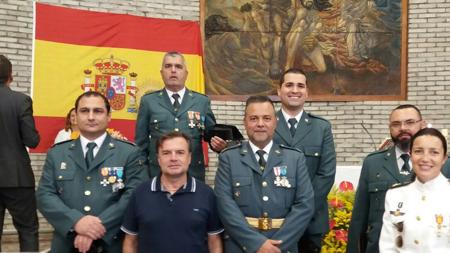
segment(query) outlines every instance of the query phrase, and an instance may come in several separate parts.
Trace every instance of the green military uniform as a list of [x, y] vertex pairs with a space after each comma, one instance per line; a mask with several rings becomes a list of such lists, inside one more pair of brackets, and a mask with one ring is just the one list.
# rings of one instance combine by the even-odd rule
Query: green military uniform
[[[267, 239], [282, 240], [280, 247], [282, 252], [297, 252], [297, 241], [307, 228], [314, 209], [313, 191], [306, 168], [304, 155], [298, 150], [276, 144], [273, 145], [268, 155], [267, 164], [262, 172], [248, 141], [225, 150], [219, 156], [219, 163], [215, 181], [215, 189], [219, 214], [225, 228], [224, 243], [224, 251], [228, 253], [251, 252], [256, 252]], [[268, 230], [261, 230], [252, 225], [247, 221], [246, 217], [255, 218], [267, 217], [274, 219], [284, 219], [281, 227]], [[284, 179], [289, 183], [277, 183], [277, 179]]]
[[[364, 160], [360, 176], [353, 209], [352, 218], [349, 230], [347, 249], [347, 253], [358, 253], [362, 252], [373, 253], [378, 253], [379, 249], [378, 244], [380, 235], [385, 204], [385, 196], [388, 189], [395, 184], [409, 182], [413, 176], [400, 174], [397, 162], [395, 146], [386, 150], [374, 152], [368, 155]], [[450, 165], [448, 160], [442, 171], [445, 176], [449, 177]]]
[[180, 131], [188, 135], [191, 139], [192, 160], [189, 169], [190, 175], [200, 180], [205, 181], [205, 164], [202, 145], [203, 136], [205, 131], [213, 127], [216, 121], [213, 113], [211, 109], [210, 101], [208, 97], [199, 93], [186, 89], [179, 111], [175, 111], [171, 102], [165, 89], [145, 94], [141, 99], [136, 125], [136, 133], [135, 140], [140, 149], [149, 159], [150, 171], [150, 176], [153, 177], [159, 175], [160, 170], [157, 159], [156, 141], [163, 135], [172, 131]]
[[[102, 239], [108, 253], [115, 252], [121, 252], [122, 239], [119, 235], [121, 222], [130, 197], [134, 189], [142, 182], [148, 178], [144, 160], [137, 147], [130, 143], [117, 140], [107, 136], [89, 168], [86, 165], [80, 139], [68, 141], [57, 144], [48, 152], [41, 179], [36, 193], [39, 210], [55, 229], [53, 237], [51, 252], [72, 252], [75, 234], [73, 230], [75, 223], [85, 215], [92, 215], [100, 218], [107, 231]], [[119, 182], [123, 183], [123, 188], [117, 187]], [[108, 185], [105, 181], [109, 181]]]
[[321, 236], [329, 230], [328, 217], [328, 205], [327, 196], [334, 182], [336, 170], [336, 156], [332, 132], [330, 123], [326, 120], [322, 118], [303, 111], [301, 118], [297, 125], [294, 137], [291, 134], [288, 125], [281, 110], [277, 112], [278, 122], [274, 137], [274, 142], [299, 149], [305, 154], [306, 159], [306, 163], [313, 188], [315, 197], [315, 212], [313, 217], [303, 238], [309, 239], [316, 242], [316, 244], [321, 242]]

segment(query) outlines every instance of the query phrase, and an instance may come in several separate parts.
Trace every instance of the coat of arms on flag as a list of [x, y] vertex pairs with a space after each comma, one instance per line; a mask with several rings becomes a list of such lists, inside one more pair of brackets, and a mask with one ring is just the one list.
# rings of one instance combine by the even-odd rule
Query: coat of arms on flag
[[127, 95], [129, 95], [129, 100], [127, 112], [136, 113], [137, 111], [136, 96], [137, 91], [136, 82], [138, 74], [133, 72], [129, 73], [129, 83], [126, 74], [130, 66], [130, 62], [116, 58], [112, 55], [108, 58], [94, 60], [93, 67], [96, 71], [95, 75], [91, 69], [86, 69], [83, 71], [85, 75], [84, 82], [81, 86], [81, 88], [84, 92], [92, 90], [99, 92], [106, 96], [110, 102], [111, 106], [113, 110], [121, 110], [125, 108]]

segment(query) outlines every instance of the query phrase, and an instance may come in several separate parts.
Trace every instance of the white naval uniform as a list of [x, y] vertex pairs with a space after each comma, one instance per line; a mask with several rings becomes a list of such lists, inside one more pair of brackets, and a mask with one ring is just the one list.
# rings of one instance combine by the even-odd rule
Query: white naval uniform
[[[439, 176], [424, 184], [417, 180], [407, 185], [388, 190], [385, 201], [385, 210], [383, 218], [383, 224], [379, 243], [380, 253], [388, 253], [393, 252], [404, 253], [408, 252], [421, 253], [450, 253], [450, 201], [448, 201], [450, 194], [450, 181], [441, 174]], [[402, 244], [400, 248], [397, 237], [402, 236]], [[403, 223], [403, 231], [399, 232], [400, 223]]]

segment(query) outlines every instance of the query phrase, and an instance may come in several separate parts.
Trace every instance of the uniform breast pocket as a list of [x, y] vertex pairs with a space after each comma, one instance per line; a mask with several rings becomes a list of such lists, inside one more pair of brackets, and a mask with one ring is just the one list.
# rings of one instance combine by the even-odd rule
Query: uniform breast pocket
[[317, 168], [319, 164], [321, 156], [321, 147], [319, 146], [311, 146], [307, 147], [304, 147], [303, 150], [305, 155], [307, 166], [309, 169], [309, 170]]
[[165, 115], [155, 115], [151, 117], [149, 124], [150, 131], [154, 132], [158, 132], [163, 130], [168, 127], [167, 126], [168, 122], [167, 121], [167, 116]]
[[57, 193], [61, 196], [62, 199], [69, 198], [70, 198], [73, 191], [71, 191], [72, 187], [74, 187], [75, 183], [74, 181], [75, 175], [75, 170], [58, 170], [55, 174], [55, 179], [57, 190], [56, 188]]
[[379, 181], [381, 182], [377, 182], [369, 183], [368, 188], [369, 193], [370, 197], [371, 209], [379, 211], [383, 211], [384, 209], [384, 203], [386, 191], [387, 191], [389, 187], [389, 183], [386, 181]]
[[251, 177], [239, 177], [233, 179], [233, 196], [238, 206], [243, 207], [248, 206], [250, 203], [252, 199], [252, 182]]

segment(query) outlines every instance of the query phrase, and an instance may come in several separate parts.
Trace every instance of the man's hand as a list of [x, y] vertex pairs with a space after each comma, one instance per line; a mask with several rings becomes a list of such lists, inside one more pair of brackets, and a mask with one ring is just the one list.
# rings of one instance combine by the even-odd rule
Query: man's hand
[[267, 239], [263, 244], [258, 250], [256, 253], [281, 253], [281, 250], [277, 247], [283, 242], [280, 240], [275, 240]]
[[79, 252], [84, 253], [88, 252], [91, 246], [93, 241], [90, 237], [78, 234], [75, 238], [74, 243], [74, 247], [78, 249]]
[[101, 220], [97, 217], [90, 215], [86, 215], [77, 221], [74, 227], [76, 233], [80, 235], [84, 235], [87, 236], [93, 240], [95, 240], [99, 239], [103, 237], [106, 231], [105, 227], [102, 224]]
[[227, 142], [219, 137], [217, 136], [215, 136], [211, 138], [210, 143], [211, 147], [215, 152], [219, 152], [223, 150], [227, 146]]

